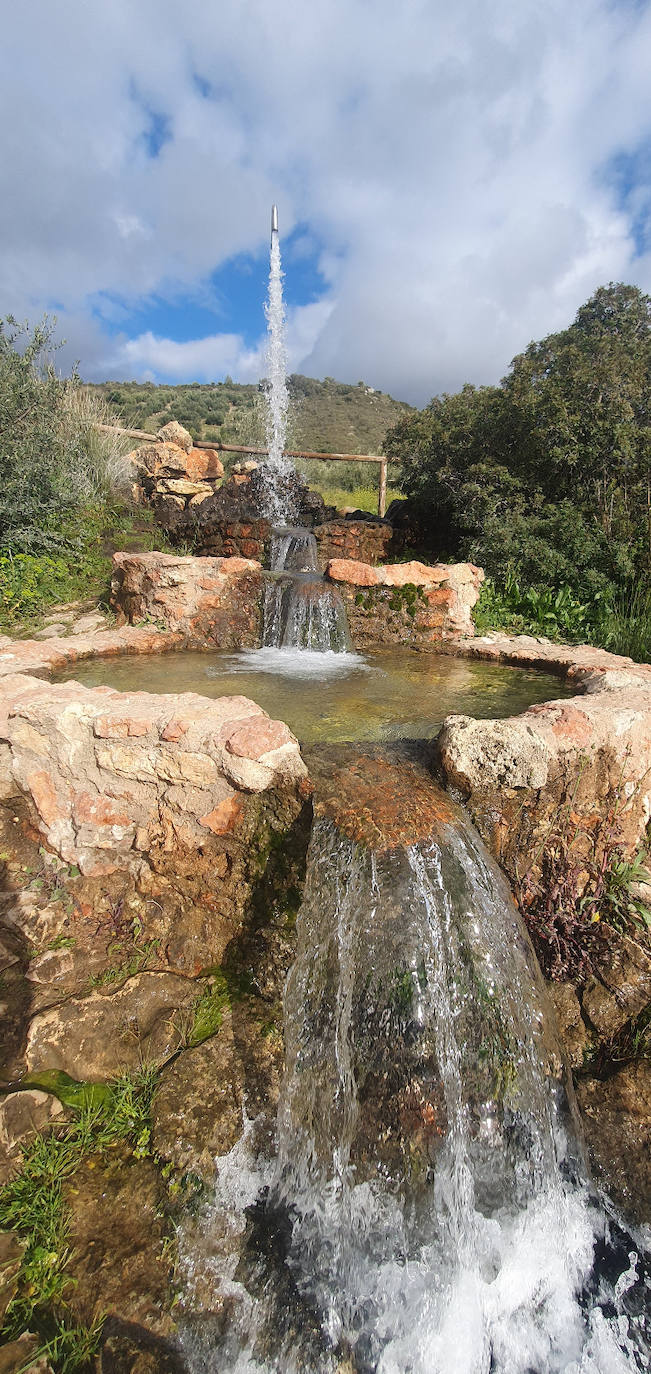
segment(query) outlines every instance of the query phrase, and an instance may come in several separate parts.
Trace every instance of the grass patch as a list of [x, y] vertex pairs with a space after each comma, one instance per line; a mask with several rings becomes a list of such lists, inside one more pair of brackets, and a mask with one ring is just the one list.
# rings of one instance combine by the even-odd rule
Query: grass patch
[[211, 976], [209, 981], [195, 1002], [192, 1021], [187, 1040], [188, 1046], [193, 1048], [201, 1044], [215, 1034], [221, 1027], [224, 1010], [231, 1005], [231, 991], [228, 981], [221, 970], [216, 970]]
[[[358, 486], [349, 490], [339, 486], [330, 486], [311, 480], [310, 487], [321, 494], [328, 505], [362, 510], [374, 514], [378, 513], [378, 485], [370, 486]], [[398, 499], [402, 496], [402, 492], [396, 488], [387, 487], [386, 501], [388, 506], [394, 499]]]
[[[149, 961], [154, 959], [158, 956], [160, 941], [157, 937], [142, 944], [133, 946], [130, 954], [100, 973], [90, 976], [89, 983], [91, 987], [107, 986], [116, 983], [122, 983], [142, 971]], [[117, 943], [109, 952], [116, 954], [127, 953], [122, 943]]]
[[12, 632], [19, 626], [33, 629], [51, 606], [76, 600], [95, 599], [108, 605], [112, 564], [111, 556], [114, 549], [134, 545], [140, 550], [170, 548], [167, 540], [156, 526], [151, 513], [123, 504], [83, 508], [72, 518], [53, 521], [51, 532], [54, 547], [48, 552], [13, 552], [7, 547], [0, 550], [0, 628]]
[[20, 1173], [0, 1189], [0, 1228], [16, 1231], [27, 1240], [16, 1293], [8, 1307], [0, 1334], [0, 1342], [11, 1341], [27, 1330], [35, 1332], [42, 1342], [42, 1351], [60, 1374], [68, 1374], [87, 1365], [97, 1348], [101, 1334], [101, 1322], [89, 1328], [76, 1323], [67, 1301], [71, 1282], [66, 1271], [69, 1254], [70, 1219], [64, 1199], [64, 1187], [87, 1156], [126, 1142], [138, 1159], [150, 1153], [150, 1108], [158, 1073], [150, 1066], [105, 1085], [82, 1084], [63, 1074], [52, 1073], [32, 1076], [29, 1084], [54, 1093], [77, 1115], [59, 1130], [38, 1136], [24, 1149]]

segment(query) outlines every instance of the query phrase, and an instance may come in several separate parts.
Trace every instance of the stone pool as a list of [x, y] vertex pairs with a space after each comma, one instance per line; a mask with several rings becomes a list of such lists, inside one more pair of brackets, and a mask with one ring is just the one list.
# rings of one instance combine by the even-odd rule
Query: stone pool
[[234, 695], [250, 697], [273, 718], [285, 721], [302, 744], [434, 738], [446, 716], [458, 712], [485, 720], [520, 714], [531, 704], [568, 697], [573, 689], [554, 676], [538, 671], [440, 655], [423, 654], [402, 648], [373, 649], [364, 654], [317, 653], [269, 648], [237, 653], [185, 651], [164, 655], [96, 659], [74, 665], [58, 676], [58, 680], [75, 680], [87, 686], [107, 685], [124, 692], [195, 693], [212, 698]]

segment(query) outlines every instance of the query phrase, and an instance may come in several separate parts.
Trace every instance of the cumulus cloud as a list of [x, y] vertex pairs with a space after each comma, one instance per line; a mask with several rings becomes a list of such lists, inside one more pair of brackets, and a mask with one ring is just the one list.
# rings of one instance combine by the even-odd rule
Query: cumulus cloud
[[[179, 342], [142, 329], [142, 312], [151, 297], [174, 300], [203, 291], [211, 273], [235, 256], [263, 250], [271, 201], [278, 200], [284, 233], [297, 224], [321, 246], [322, 297], [292, 312], [289, 353], [293, 369], [366, 381], [417, 402], [466, 380], [495, 381], [528, 340], [567, 323], [582, 300], [603, 281], [624, 279], [650, 289], [648, 71], [651, 58], [651, 7], [622, 0], [575, 0], [575, 5], [534, 0], [462, 0], [454, 7], [426, 0], [325, 0], [318, 6], [294, 6], [285, 0], [114, 0], [106, 6], [32, 0], [4, 16], [0, 105], [5, 146], [0, 182], [0, 313], [35, 316], [55, 307], [82, 374], [204, 379], [227, 373], [248, 380], [263, 372], [264, 339], [246, 343], [238, 321], [227, 320], [207, 337]], [[139, 328], [128, 327], [138, 309]]]

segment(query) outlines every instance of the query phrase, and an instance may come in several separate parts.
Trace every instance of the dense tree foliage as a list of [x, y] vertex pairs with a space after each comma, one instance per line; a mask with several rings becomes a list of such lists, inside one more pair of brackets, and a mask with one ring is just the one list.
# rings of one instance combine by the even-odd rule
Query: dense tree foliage
[[388, 432], [385, 450], [402, 463], [403, 487], [427, 517], [433, 550], [472, 558], [499, 580], [515, 569], [525, 583], [575, 586], [583, 595], [608, 594], [651, 572], [651, 299], [633, 286], [614, 284], [600, 288], [580, 310], [570, 328], [532, 344], [514, 360], [500, 387], [464, 387], [459, 393], [435, 398], [425, 410], [408, 415]]

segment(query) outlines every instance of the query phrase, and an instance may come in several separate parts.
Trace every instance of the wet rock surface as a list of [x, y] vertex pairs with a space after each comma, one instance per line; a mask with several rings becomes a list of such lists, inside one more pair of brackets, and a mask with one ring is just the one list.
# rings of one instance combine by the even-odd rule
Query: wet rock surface
[[407, 845], [435, 834], [438, 824], [454, 822], [456, 814], [454, 805], [442, 790], [438, 789], [421, 767], [348, 751], [342, 767], [333, 768], [327, 751], [314, 750], [311, 755], [312, 771], [316, 784], [315, 814], [330, 818], [340, 831], [356, 842], [362, 843], [379, 852], [401, 845]]
[[625, 1066], [604, 1081], [594, 1079], [578, 1080], [577, 1092], [591, 1164], [596, 1178], [629, 1220], [638, 1223], [649, 1223], [651, 1219], [651, 1062], [647, 1058]]
[[169, 1335], [174, 1331], [174, 1322], [170, 1314], [172, 1263], [169, 1247], [165, 1244], [169, 1229], [162, 1212], [165, 1195], [157, 1168], [152, 1160], [128, 1157], [118, 1151], [109, 1162], [91, 1156], [82, 1164], [65, 1190], [65, 1200], [71, 1215], [71, 1258], [69, 1271], [74, 1282], [70, 1298], [71, 1307], [79, 1320], [89, 1326], [101, 1315], [117, 1317], [123, 1322], [138, 1323], [154, 1334]]
[[189, 1169], [210, 1181], [213, 1175], [215, 1157], [227, 1153], [240, 1137], [243, 1127], [243, 1071], [236, 1052], [233, 1033], [232, 1012], [227, 1009], [218, 1032], [199, 1046], [184, 1051], [162, 1072], [156, 1092], [152, 1114], [154, 1146], [159, 1155], [184, 1173]]

